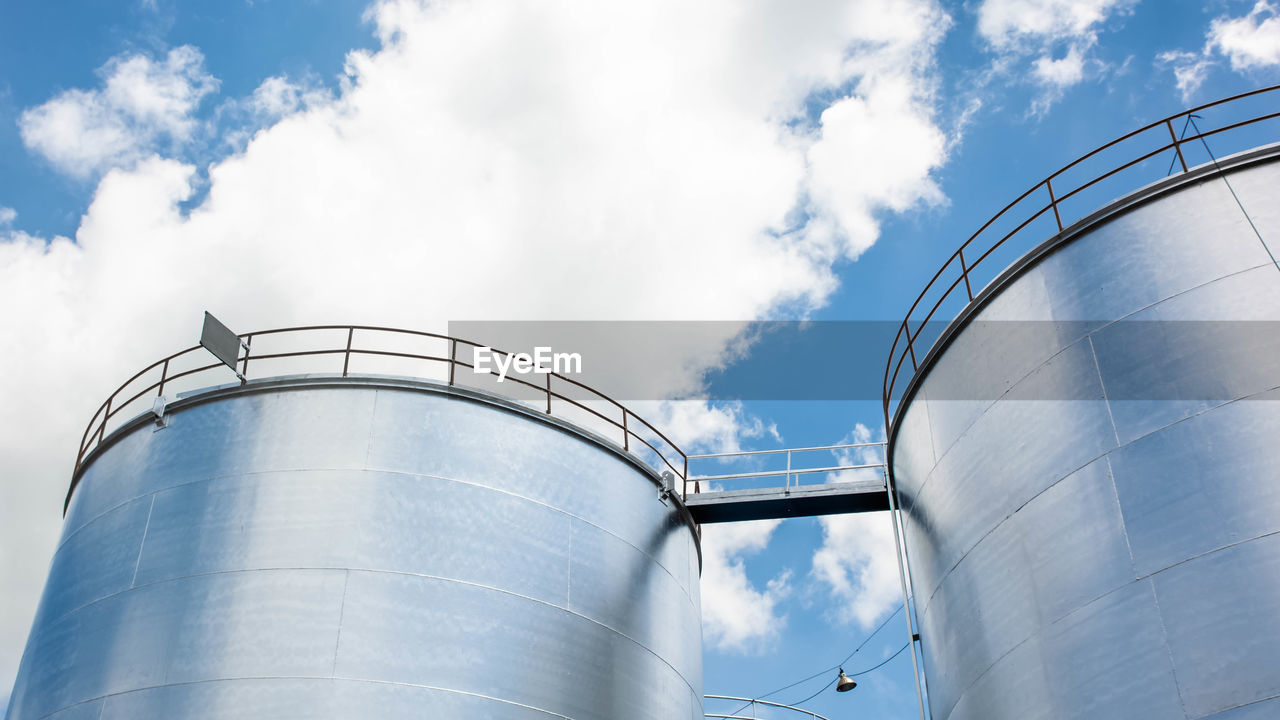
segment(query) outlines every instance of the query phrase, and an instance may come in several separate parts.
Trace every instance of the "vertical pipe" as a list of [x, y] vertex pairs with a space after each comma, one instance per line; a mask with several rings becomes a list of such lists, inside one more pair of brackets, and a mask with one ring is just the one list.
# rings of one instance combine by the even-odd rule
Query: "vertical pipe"
[[889, 458], [887, 454], [888, 448], [886, 444], [883, 472], [890, 507], [889, 511], [892, 523], [901, 587], [904, 604], [904, 614], [907, 621], [914, 677], [921, 720], [926, 720], [926, 716], [920, 679], [919, 663], [917, 657], [914, 626], [909, 595], [908, 595], [903, 545], [905, 545], [905, 538], [900, 540], [896, 494], [888, 467]]

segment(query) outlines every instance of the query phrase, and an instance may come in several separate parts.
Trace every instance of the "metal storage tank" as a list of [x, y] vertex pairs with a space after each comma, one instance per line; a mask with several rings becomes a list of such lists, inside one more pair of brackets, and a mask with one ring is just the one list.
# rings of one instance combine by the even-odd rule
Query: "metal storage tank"
[[272, 718], [702, 718], [699, 558], [696, 531], [678, 497], [666, 497], [659, 473], [611, 442], [535, 407], [441, 382], [386, 377], [313, 375], [255, 381], [192, 393], [165, 407], [163, 428], [146, 413], [108, 434], [83, 458], [69, 502], [63, 533], [16, 682], [9, 719]]
[[[886, 413], [891, 419], [890, 465], [903, 510], [931, 716], [936, 720], [1199, 718], [1246, 720], [1280, 717], [1280, 401], [1280, 268], [1268, 250], [1280, 241], [1280, 147], [1271, 144], [1175, 173], [1065, 226], [984, 287], [967, 277], [982, 246], [950, 262], [964, 310], [934, 342], [906, 348], [930, 304], [920, 304], [898, 339], [886, 386]], [[1168, 143], [1155, 158], [1158, 173], [1201, 142], [1199, 131], [1174, 147], [1179, 116], [1147, 128]], [[1064, 190], [1043, 183], [1035, 188], [1052, 223]]]

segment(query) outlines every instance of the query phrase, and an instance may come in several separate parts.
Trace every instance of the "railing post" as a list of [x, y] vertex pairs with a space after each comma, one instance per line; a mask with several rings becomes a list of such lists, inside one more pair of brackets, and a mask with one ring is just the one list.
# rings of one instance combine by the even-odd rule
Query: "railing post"
[[98, 436], [98, 443], [101, 443], [105, 434], [105, 427], [111, 414], [111, 405], [114, 395], [111, 395], [106, 402], [102, 422], [99, 429]]
[[1052, 207], [1059, 232], [1063, 230], [1063, 224], [1060, 215], [1055, 195], [1052, 187], [1051, 180], [1053, 178], [1047, 178], [1044, 183], [1048, 191], [1050, 198]]
[[1177, 157], [1181, 165], [1184, 174], [1188, 169], [1185, 159], [1181, 151], [1180, 144], [1181, 142], [1177, 136], [1172, 124], [1171, 119], [1166, 119], [1165, 123], [1170, 134]]
[[967, 272], [968, 269], [964, 258], [963, 251], [963, 246], [958, 250], [958, 255], [960, 262], [968, 299], [971, 303], [974, 298], [971, 287], [969, 278]]
[[348, 335], [344, 355], [344, 361], [342, 375], [344, 378], [348, 376], [349, 363], [354, 331], [354, 327], [350, 327], [348, 330]]
[[906, 320], [904, 320], [903, 327], [906, 337], [907, 349], [911, 359], [913, 367], [913, 372], [918, 371], [918, 363], [914, 352], [912, 335], [908, 324]]
[[449, 368], [448, 381], [449, 386], [453, 387], [455, 380], [456, 352], [457, 341], [458, 340], [450, 338]]
[[250, 334], [246, 336], [244, 344], [245, 350], [245, 354], [241, 374], [242, 378], [241, 382], [243, 386], [247, 381], [247, 372], [253, 335]]
[[630, 434], [628, 426], [628, 411], [623, 407], [622, 419], [622, 423], [624, 446], [624, 451], [629, 452], [629, 434]]
[[551, 415], [552, 411], [552, 405], [551, 407], [552, 399], [551, 380], [553, 373], [547, 373], [546, 388], [546, 394], [547, 398], [546, 403], [546, 414]]
[[167, 371], [169, 364], [169, 359], [165, 359], [164, 363], [158, 389], [158, 396], [163, 396], [165, 383], [167, 379]]
[[[792, 460], [792, 453], [790, 449], [788, 449], [786, 459], [787, 457], [787, 465], [786, 469], [787, 473], [785, 477], [784, 494], [789, 494], [791, 476]], [[797, 486], [798, 484], [798, 478], [797, 480]]]

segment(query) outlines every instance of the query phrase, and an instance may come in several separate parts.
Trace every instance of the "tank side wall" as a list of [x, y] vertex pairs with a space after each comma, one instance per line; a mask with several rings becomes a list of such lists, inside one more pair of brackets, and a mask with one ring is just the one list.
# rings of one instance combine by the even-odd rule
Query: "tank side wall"
[[8, 717], [15, 719], [91, 712], [104, 718], [271, 716], [701, 718], [701, 641], [695, 539], [646, 474], [610, 451], [567, 431], [503, 408], [437, 393], [363, 386], [302, 388], [239, 394], [179, 409], [163, 429], [137, 428], [92, 460], [73, 498]]
[[[1280, 697], [1280, 581], [1280, 486], [1274, 480], [1280, 457], [1280, 334], [1262, 322], [1253, 331], [1180, 321], [1280, 321], [1280, 274], [1220, 177], [1196, 182], [1094, 227], [1010, 281], [936, 359], [900, 422], [892, 460], [903, 503], [932, 715], [936, 720], [1015, 718], [1250, 717]], [[1231, 171], [1229, 179], [1263, 237], [1280, 245], [1279, 162]], [[1187, 387], [1210, 388], [1206, 396], [1178, 394]]]

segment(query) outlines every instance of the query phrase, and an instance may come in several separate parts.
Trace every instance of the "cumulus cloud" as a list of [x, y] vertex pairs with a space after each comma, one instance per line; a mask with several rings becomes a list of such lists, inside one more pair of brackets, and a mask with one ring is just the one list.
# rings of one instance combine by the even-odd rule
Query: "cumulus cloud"
[[1242, 17], [1234, 18], [1224, 15], [1212, 21], [1207, 38], [1207, 45], [1228, 57], [1232, 70], [1243, 70], [1280, 65], [1280, 9], [1267, 0], [1259, 0], [1248, 14]]
[[1083, 79], [1084, 71], [1084, 64], [1082, 55], [1079, 48], [1071, 47], [1065, 57], [1055, 59], [1045, 56], [1036, 59], [1032, 67], [1032, 74], [1041, 84], [1056, 88], [1066, 88], [1078, 83]]
[[[820, 518], [824, 541], [812, 558], [812, 574], [817, 581], [825, 586], [842, 608], [837, 617], [846, 622], [855, 622], [866, 630], [902, 601], [896, 548], [890, 518], [886, 512], [862, 514], [827, 516]], [[854, 448], [839, 455], [840, 465], [862, 465], [882, 462], [881, 450], [874, 448]], [[841, 472], [832, 478], [833, 483], [867, 480], [883, 482], [883, 475], [879, 469], [862, 469]], [[872, 441], [872, 432], [860, 423], [841, 444], [866, 443]]]
[[1267, 0], [1259, 0], [1245, 16], [1233, 17], [1227, 13], [1212, 20], [1206, 33], [1205, 44], [1199, 52], [1180, 50], [1165, 51], [1157, 55], [1156, 63], [1171, 68], [1175, 75], [1176, 83], [1184, 102], [1189, 102], [1207, 78], [1210, 71], [1225, 57], [1231, 69], [1238, 72], [1256, 71], [1280, 65], [1280, 7]]
[[978, 28], [980, 35], [998, 49], [1039, 49], [1046, 41], [1095, 42], [1098, 27], [1115, 12], [1129, 9], [1138, 0], [984, 0], [978, 8]]
[[19, 123], [22, 140], [29, 149], [41, 155], [60, 170], [78, 178], [87, 178], [108, 168], [129, 165], [160, 148], [163, 141], [177, 147], [189, 140], [196, 123], [193, 115], [201, 99], [217, 89], [217, 80], [203, 71], [203, 55], [193, 47], [183, 46], [171, 50], [162, 61], [139, 54], [116, 57], [98, 70], [103, 86], [93, 90], [72, 89], [63, 92], [43, 104], [22, 112]]
[[1203, 84], [1215, 63], [1210, 54], [1181, 51], [1166, 51], [1157, 55], [1157, 63], [1171, 68], [1175, 75], [1176, 86], [1184, 102], [1190, 102], [1196, 92]]
[[1100, 75], [1107, 66], [1090, 52], [1098, 43], [1100, 31], [1109, 19], [1132, 11], [1137, 0], [983, 0], [977, 9], [979, 34], [999, 57], [996, 66], [999, 72], [1024, 73], [1040, 90], [1032, 104], [1031, 113], [1042, 114], [1071, 87], [1085, 80], [1091, 73]]
[[[448, 319], [751, 319], [819, 307], [836, 287], [832, 266], [874, 243], [878, 216], [942, 200], [928, 173], [946, 159], [932, 115], [933, 58], [947, 19], [932, 0], [741, 4], [737, 2], [561, 3], [382, 0], [368, 14], [382, 47], [349, 54], [340, 90], [321, 98], [284, 79], [265, 82], [248, 102], [280, 116], [225, 157], [199, 170], [181, 154], [197, 131], [199, 105], [215, 86], [194, 48], [175, 48], [163, 61], [130, 54], [106, 64], [98, 90], [68, 90], [23, 115], [23, 141], [70, 174], [102, 177], [74, 238], [40, 238], [5, 230], [0, 245], [0, 305], [24, 310], [0, 315], [0, 337], [22, 338], [22, 353], [9, 353], [0, 386], [7, 405], [0, 450], [6, 461], [0, 507], [0, 686], [13, 674], [54, 540], [77, 439], [99, 400], [138, 368], [188, 343], [205, 308], [240, 331], [299, 324], [355, 322], [443, 330]], [[703, 579], [708, 617], [729, 617], [716, 603], [746, 600], [766, 628], [787, 581], [755, 587], [741, 561], [770, 534], [757, 527], [711, 541], [720, 566]], [[659, 412], [682, 437], [729, 449], [744, 434], [769, 433], [734, 408]], [[671, 363], [695, 374], [706, 349], [733, 339], [710, 336]], [[720, 632], [727, 647], [753, 642], [746, 629], [726, 624]], [[820, 95], [839, 108], [810, 122], [808, 102]], [[861, 178], [833, 170], [842, 153], [865, 153], [847, 160]]]
[[16, 211], [12, 208], [4, 206], [0, 206], [0, 228], [12, 225], [17, 216]]
[[753, 585], [747, 575], [744, 558], [765, 548], [780, 520], [758, 521], [704, 526], [702, 539], [703, 567], [701, 583], [704, 643], [723, 651], [751, 653], [764, 651], [785, 626], [785, 617], [779, 614], [778, 605], [790, 592], [790, 574], [785, 572], [768, 581], [763, 589]]

